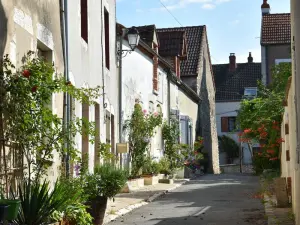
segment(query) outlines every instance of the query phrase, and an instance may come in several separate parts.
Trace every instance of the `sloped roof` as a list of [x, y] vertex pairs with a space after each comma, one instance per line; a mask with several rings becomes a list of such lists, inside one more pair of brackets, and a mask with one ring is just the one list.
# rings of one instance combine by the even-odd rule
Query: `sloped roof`
[[290, 44], [291, 42], [291, 24], [290, 13], [283, 13], [279, 14], [267, 14], [263, 15], [262, 19], [261, 40], [261, 44], [263, 45], [276, 44]]
[[185, 31], [168, 31], [164, 32], [158, 32], [159, 44], [160, 42], [159, 49], [159, 54], [164, 57], [167, 56], [181, 56], [185, 54], [186, 54], [186, 45], [186, 36]]
[[216, 102], [222, 102], [239, 101], [243, 98], [244, 88], [249, 87], [257, 87], [257, 80], [261, 80], [261, 63], [238, 63], [235, 71], [230, 73], [229, 68], [229, 64], [217, 64], [212, 66], [215, 78], [216, 90]]
[[158, 35], [159, 33], [164, 32], [181, 31], [186, 32], [187, 46], [187, 60], [185, 60], [181, 61], [181, 76], [185, 76], [196, 75], [198, 74], [198, 67], [201, 49], [202, 41], [202, 36], [204, 28], [204, 26], [190, 26], [192, 27], [187, 27], [167, 28], [157, 29]]
[[136, 27], [139, 32], [140, 38], [146, 43], [150, 46], [152, 46], [154, 35], [156, 28], [156, 26], [154, 25], [148, 25], [144, 26], [140, 26]]

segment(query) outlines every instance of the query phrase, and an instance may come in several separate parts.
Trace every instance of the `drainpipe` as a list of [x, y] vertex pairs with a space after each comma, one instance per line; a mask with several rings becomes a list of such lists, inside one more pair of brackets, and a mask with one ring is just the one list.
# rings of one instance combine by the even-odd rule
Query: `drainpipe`
[[293, 31], [294, 36], [292, 42], [294, 45], [292, 51], [294, 52], [293, 57], [294, 55], [293, 64], [294, 62], [293, 71], [294, 75], [293, 79], [295, 79], [295, 96], [296, 110], [297, 130], [296, 128], [297, 134], [297, 161], [299, 164], [300, 158], [300, 87], [300, 80], [299, 78], [300, 74], [299, 70], [300, 66], [300, 10], [300, 4], [299, 0], [293, 0], [293, 4], [294, 10], [293, 10], [294, 28], [294, 33]]
[[170, 81], [172, 76], [172, 72], [169, 70], [165, 71], [167, 72], [167, 94], [168, 102], [167, 106], [168, 114], [168, 124], [170, 124], [171, 112], [171, 101], [170, 88], [170, 84], [171, 86]]
[[122, 53], [121, 55], [122, 49], [122, 45], [123, 39], [122, 35], [118, 35], [118, 39], [119, 45], [120, 45], [118, 51], [121, 53], [116, 55], [119, 59], [119, 88], [118, 86], [119, 94], [118, 92], [119, 96], [119, 143], [121, 143], [123, 142], [122, 131], [123, 127], [122, 118]]
[[[67, 0], [60, 0], [61, 15], [62, 39], [63, 50], [64, 62], [64, 77], [67, 83], [68, 81], [69, 83], [69, 72], [68, 51], [68, 7]], [[66, 93], [64, 93], [64, 116], [63, 114], [64, 128], [66, 130], [68, 130], [68, 128], [70, 120], [70, 96]], [[67, 153], [64, 160], [65, 161], [66, 177], [69, 177], [70, 173], [69, 156], [69, 146], [68, 141], [65, 141], [64, 146], [66, 150], [67, 148]]]

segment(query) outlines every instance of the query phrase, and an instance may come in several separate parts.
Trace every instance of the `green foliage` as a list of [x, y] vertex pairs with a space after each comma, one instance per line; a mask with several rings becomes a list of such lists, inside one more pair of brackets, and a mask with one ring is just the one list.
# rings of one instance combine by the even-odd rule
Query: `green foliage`
[[98, 149], [98, 157], [103, 159], [106, 162], [111, 160], [115, 160], [116, 158], [115, 154], [114, 154], [110, 151], [111, 145], [106, 143], [99, 143], [98, 147], [97, 151]]
[[128, 178], [128, 172], [125, 170], [117, 168], [113, 165], [109, 164], [105, 164], [100, 166], [96, 167], [93, 174], [89, 174], [83, 175], [84, 177], [84, 192], [89, 195], [89, 200], [95, 199], [95, 198], [99, 197], [103, 197], [112, 198], [117, 194], [119, 193], [126, 183]]
[[[282, 115], [284, 112], [284, 107], [282, 103], [285, 96], [285, 91], [288, 79], [291, 75], [291, 64], [287, 63], [281, 63], [273, 68], [272, 73], [272, 84], [269, 86], [265, 86], [259, 82], [258, 89], [259, 96], [253, 100], [243, 100], [238, 116], [238, 123], [243, 131], [240, 135], [240, 141], [246, 143], [251, 151], [254, 168], [256, 173], [260, 173], [265, 169], [280, 169], [279, 153], [280, 145], [284, 140], [280, 138], [280, 128], [282, 121]], [[259, 143], [262, 149], [261, 153], [255, 155], [253, 152], [252, 147], [254, 143]]]
[[125, 124], [124, 129], [128, 131], [129, 148], [129, 152], [132, 160], [131, 175], [132, 177], [136, 177], [140, 175], [140, 171], [144, 163], [146, 158], [146, 154], [149, 149], [149, 144], [150, 140], [154, 135], [155, 128], [156, 128], [162, 124], [162, 114], [155, 113], [153, 114], [147, 114], [145, 110], [143, 111], [140, 105], [137, 104], [134, 106], [134, 110], [131, 116], [131, 119], [126, 121]]
[[[67, 152], [72, 160], [78, 159], [78, 151], [75, 144], [75, 135], [79, 133], [91, 137], [91, 143], [94, 139], [95, 131], [95, 125], [83, 119], [74, 118], [66, 127], [61, 117], [52, 111], [52, 98], [53, 94], [59, 95], [68, 94], [77, 101], [89, 104], [95, 104], [92, 100], [100, 96], [100, 87], [92, 88], [77, 88], [65, 82], [63, 76], [56, 74], [54, 66], [39, 58], [35, 58], [33, 52], [29, 52], [24, 60], [24, 64], [18, 69], [10, 62], [8, 56], [4, 57], [0, 70], [0, 128], [0, 139], [6, 139], [17, 144], [19, 148], [27, 166], [27, 172], [26, 177], [30, 180], [39, 180], [41, 177], [53, 163], [53, 158], [54, 152], [58, 152], [63, 157]], [[65, 148], [65, 143], [68, 143], [68, 148]]]
[[38, 225], [42, 224], [49, 223], [52, 215], [54, 211], [60, 211], [68, 205], [69, 205], [72, 200], [69, 199], [70, 194], [66, 192], [69, 191], [65, 189], [57, 182], [52, 190], [48, 182], [44, 181], [42, 184], [36, 183], [26, 182], [22, 185], [19, 186], [19, 195], [21, 202], [21, 207], [20, 212], [15, 222], [20, 225], [26, 224], [27, 225]]
[[179, 121], [175, 120], [176, 119], [171, 119], [170, 124], [169, 124], [165, 121], [162, 128], [162, 132], [163, 140], [165, 141], [165, 145], [164, 152], [166, 157], [170, 164], [169, 165], [169, 169], [172, 173], [177, 169], [182, 167], [185, 159], [191, 152], [190, 146], [182, 144], [178, 144], [179, 135], [180, 135], [179, 125]]
[[65, 221], [75, 222], [75, 224], [80, 225], [93, 225], [93, 219], [91, 215], [87, 212], [87, 206], [79, 202], [76, 202], [68, 206], [67, 207], [64, 213], [64, 217], [63, 217]]
[[226, 152], [227, 156], [230, 161], [231, 164], [233, 160], [233, 159], [239, 157], [239, 147], [237, 143], [231, 138], [225, 135], [219, 137], [221, 148]]
[[162, 174], [168, 175], [173, 173], [172, 172], [170, 169], [170, 160], [169, 162], [168, 158], [164, 157], [162, 157], [159, 162], [160, 172]]
[[142, 168], [142, 170], [144, 175], [153, 175], [151, 174], [155, 175], [159, 174], [159, 173], [161, 169], [160, 167], [161, 167], [159, 163], [152, 160], [153, 159], [149, 156], [147, 156], [145, 162]]

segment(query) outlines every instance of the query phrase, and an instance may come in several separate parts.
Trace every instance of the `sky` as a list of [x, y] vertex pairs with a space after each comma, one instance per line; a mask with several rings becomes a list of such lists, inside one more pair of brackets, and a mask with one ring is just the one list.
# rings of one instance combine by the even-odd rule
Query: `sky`
[[[208, 38], [211, 54], [213, 64], [229, 63], [229, 53], [235, 53], [237, 62], [246, 62], [249, 52], [251, 52], [255, 62], [260, 62], [261, 58], [260, 43], [261, 13], [261, 5], [264, 0], [116, 0], [117, 4], [117, 21], [127, 27], [155, 24], [157, 28], [173, 27], [188, 26], [206, 25]], [[290, 0], [268, 0], [271, 7], [271, 13], [286, 13], [290, 12]], [[167, 7], [171, 14], [164, 8], [160, 1]]]

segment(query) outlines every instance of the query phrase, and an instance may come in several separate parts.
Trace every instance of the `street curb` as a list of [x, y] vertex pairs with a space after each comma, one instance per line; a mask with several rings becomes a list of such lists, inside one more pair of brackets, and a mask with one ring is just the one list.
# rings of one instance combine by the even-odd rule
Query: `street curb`
[[102, 224], [107, 224], [117, 219], [118, 218], [127, 214], [135, 209], [139, 208], [152, 202], [158, 198], [166, 194], [171, 191], [176, 189], [183, 185], [189, 181], [189, 179], [187, 179], [181, 183], [176, 185], [173, 187], [161, 192], [155, 194], [147, 199], [136, 204], [130, 205], [117, 211], [114, 215], [105, 215], [104, 223]]

